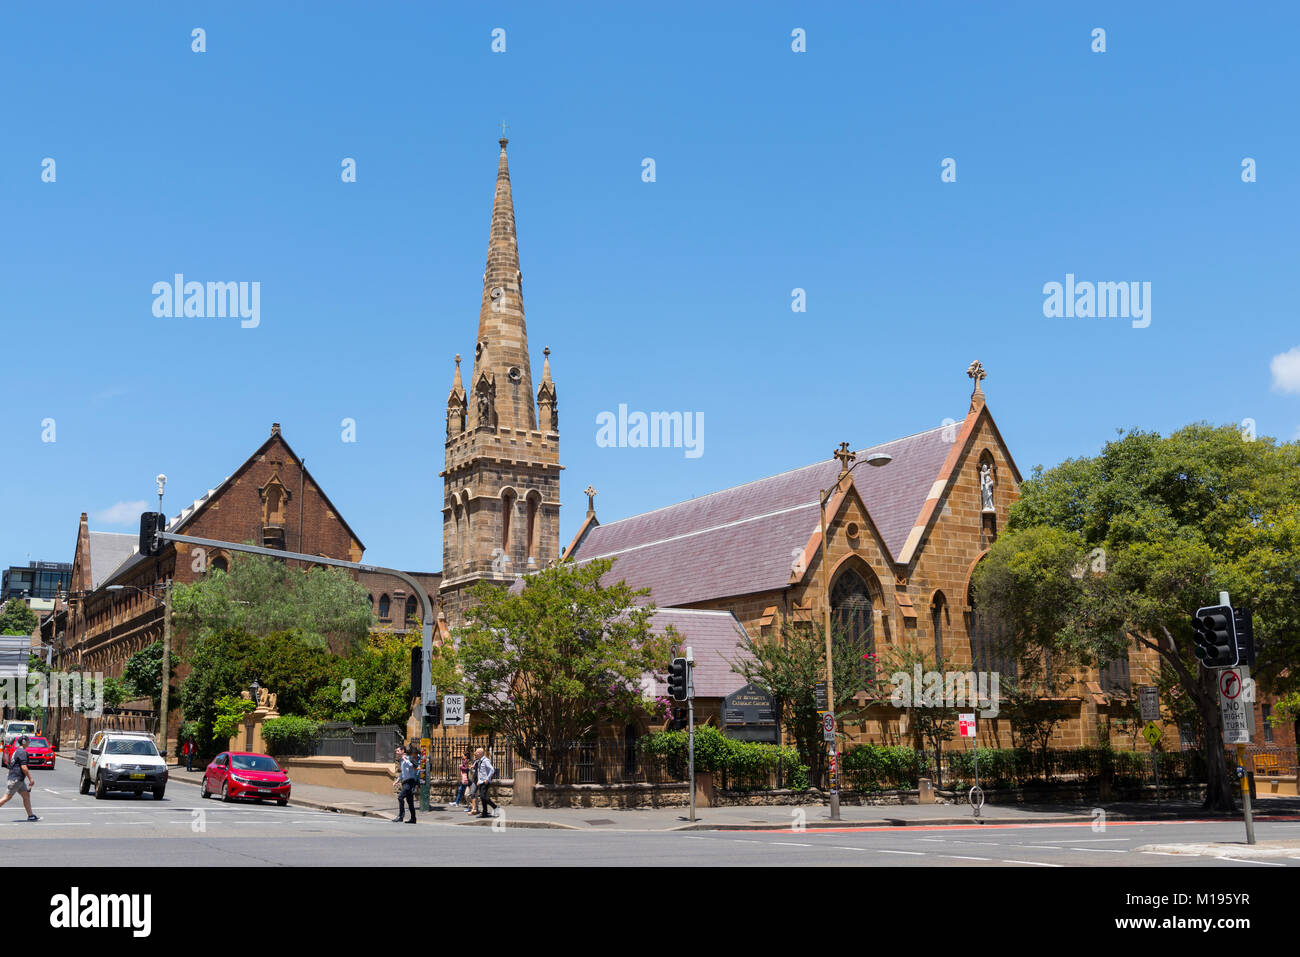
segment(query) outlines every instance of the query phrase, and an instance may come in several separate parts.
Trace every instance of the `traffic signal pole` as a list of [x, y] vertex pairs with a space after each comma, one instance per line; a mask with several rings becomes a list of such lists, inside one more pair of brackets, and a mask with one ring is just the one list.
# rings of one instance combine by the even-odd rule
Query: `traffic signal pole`
[[[433, 699], [431, 676], [433, 620], [432, 602], [418, 581], [400, 570], [320, 556], [170, 533], [163, 530], [160, 522], [155, 536], [156, 548], [161, 551], [161, 543], [167, 541], [215, 549], [222, 549], [260, 555], [277, 559], [292, 559], [311, 564], [340, 567], [395, 577], [407, 584], [420, 599], [423, 615], [422, 642], [421, 710], [422, 714], [422, 737], [429, 738], [430, 718], [424, 705]], [[429, 774], [426, 773], [421, 789], [421, 810], [427, 812], [429, 808]]]
[[688, 647], [686, 652], [687, 672], [688, 733], [688, 751], [690, 802], [690, 820], [693, 824], [696, 820], [696, 793], [695, 782], [693, 700], [694, 696], [693, 681], [693, 668], [694, 662], [692, 649]]

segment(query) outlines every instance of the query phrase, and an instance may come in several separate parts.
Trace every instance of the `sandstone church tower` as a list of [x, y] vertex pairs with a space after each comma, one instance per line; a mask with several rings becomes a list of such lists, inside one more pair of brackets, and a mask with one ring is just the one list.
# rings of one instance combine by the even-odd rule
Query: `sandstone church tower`
[[502, 137], [475, 352], [468, 380], [462, 380], [460, 355], [456, 355], [456, 368], [447, 406], [444, 479], [443, 576], [440, 594], [449, 626], [461, 624], [468, 599], [465, 591], [478, 580], [509, 584], [527, 572], [539, 570], [559, 559], [560, 472], [557, 398], [546, 349], [541, 383], [534, 395], [524, 313], [513, 204], [506, 149], [508, 140]]

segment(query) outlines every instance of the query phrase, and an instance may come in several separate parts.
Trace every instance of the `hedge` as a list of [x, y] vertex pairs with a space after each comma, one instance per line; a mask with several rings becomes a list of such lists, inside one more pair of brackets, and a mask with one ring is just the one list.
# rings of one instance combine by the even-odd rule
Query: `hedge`
[[310, 753], [319, 727], [318, 723], [309, 718], [294, 716], [284, 716], [265, 721], [262, 726], [262, 735], [269, 753], [275, 755], [304, 755]]
[[[727, 787], [737, 789], [760, 790], [769, 788], [779, 769], [784, 786], [796, 790], [806, 790], [809, 786], [809, 767], [801, 762], [798, 752], [794, 747], [732, 740], [715, 727], [704, 725], [695, 730], [695, 769], [721, 775]], [[684, 731], [665, 731], [648, 734], [638, 740], [642, 757], [661, 761], [670, 770], [685, 777], [687, 772], [688, 733]]]

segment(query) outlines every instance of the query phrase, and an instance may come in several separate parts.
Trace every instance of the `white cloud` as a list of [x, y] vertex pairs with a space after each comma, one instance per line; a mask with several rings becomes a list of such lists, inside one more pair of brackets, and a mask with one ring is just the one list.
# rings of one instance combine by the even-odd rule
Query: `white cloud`
[[1286, 352], [1274, 356], [1270, 362], [1270, 368], [1273, 378], [1273, 388], [1283, 392], [1300, 393], [1300, 345]]
[[136, 501], [120, 502], [104, 510], [94, 513], [93, 518], [96, 523], [112, 525], [138, 525], [140, 514], [150, 509], [147, 502], [143, 500]]

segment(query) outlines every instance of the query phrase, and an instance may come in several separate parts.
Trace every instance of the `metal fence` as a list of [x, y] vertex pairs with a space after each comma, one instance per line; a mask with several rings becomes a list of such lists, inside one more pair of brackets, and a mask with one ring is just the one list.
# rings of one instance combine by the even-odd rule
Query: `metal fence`
[[383, 763], [391, 760], [395, 747], [403, 741], [402, 729], [396, 726], [354, 726], [348, 723], [329, 722], [319, 726], [316, 736], [308, 748], [309, 754], [304, 756], [340, 756], [349, 757], [358, 762]]

